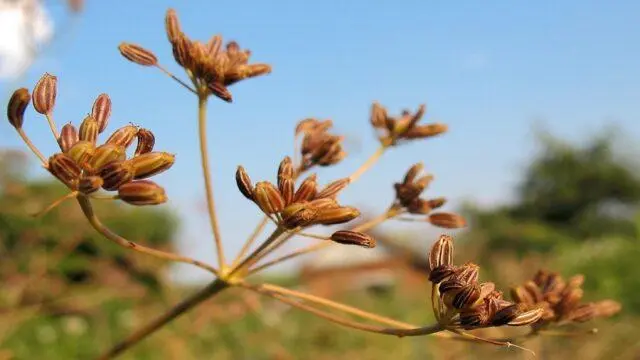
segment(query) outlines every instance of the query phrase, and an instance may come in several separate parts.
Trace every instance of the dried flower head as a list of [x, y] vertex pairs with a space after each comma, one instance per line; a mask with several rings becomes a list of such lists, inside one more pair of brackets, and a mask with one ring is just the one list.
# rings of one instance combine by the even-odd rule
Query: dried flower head
[[511, 289], [511, 296], [513, 300], [524, 308], [538, 307], [544, 309], [543, 315], [533, 326], [540, 327], [555, 323], [584, 322], [597, 317], [609, 317], [619, 312], [621, 308], [620, 304], [612, 300], [608, 300], [592, 303], [581, 303], [583, 295], [582, 284], [584, 280], [584, 275], [576, 275], [566, 281], [559, 274], [540, 269], [534, 276], [533, 279]]
[[447, 131], [447, 125], [439, 123], [420, 125], [417, 124], [422, 118], [426, 111], [425, 105], [421, 105], [414, 114], [407, 110], [403, 111], [400, 117], [389, 117], [387, 110], [378, 103], [374, 103], [372, 107], [370, 119], [371, 124], [378, 133], [380, 142], [385, 146], [393, 146], [403, 141], [433, 137], [441, 134]]
[[328, 166], [336, 164], [344, 159], [347, 154], [343, 149], [342, 145], [344, 140], [344, 136], [333, 135], [328, 132], [333, 124], [331, 120], [320, 120], [309, 118], [299, 122], [295, 130], [295, 136], [302, 136], [300, 151], [301, 151], [301, 162], [299, 172], [305, 171], [315, 166]]
[[11, 125], [18, 129], [22, 127], [24, 120], [24, 114], [27, 107], [31, 99], [31, 96], [26, 88], [22, 88], [15, 91], [12, 95], [9, 101], [7, 108], [7, 117]]
[[429, 265], [431, 272], [428, 279], [432, 282], [432, 291], [434, 304], [433, 308], [437, 320], [446, 328], [454, 328], [470, 329], [508, 325], [513, 326], [529, 325], [539, 320], [543, 313], [544, 309], [536, 307], [527, 308], [519, 304], [504, 300], [500, 291], [495, 290], [495, 285], [490, 282], [479, 283], [479, 266], [470, 262], [460, 266], [453, 265], [453, 238], [443, 235], [434, 243], [429, 254]]

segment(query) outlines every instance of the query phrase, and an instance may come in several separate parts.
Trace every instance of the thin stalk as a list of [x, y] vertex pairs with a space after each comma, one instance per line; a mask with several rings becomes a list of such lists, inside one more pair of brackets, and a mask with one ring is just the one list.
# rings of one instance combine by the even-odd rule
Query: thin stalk
[[232, 263], [232, 268], [236, 266], [241, 260], [249, 251], [250, 248], [263, 230], [269, 220], [269, 217], [265, 215], [260, 222], [255, 228], [251, 234], [245, 242], [239, 253]]
[[156, 67], [164, 73], [184, 87], [188, 90], [197, 95], [198, 94], [196, 90], [194, 89], [188, 84], [174, 75], [165, 68], [159, 64], [156, 64]]
[[77, 197], [77, 199], [85, 216], [89, 221], [92, 226], [96, 230], [109, 240], [124, 248], [130, 249], [162, 259], [166, 260], [191, 264], [201, 268], [217, 276], [219, 275], [218, 270], [209, 265], [194, 259], [187, 257], [146, 247], [124, 238], [114, 233], [103, 224], [94, 213], [90, 200], [84, 196]]
[[358, 178], [374, 164], [378, 161], [387, 148], [386, 146], [381, 146], [355, 171], [349, 178], [351, 183], [355, 182]]
[[22, 128], [18, 128], [17, 131], [19, 135], [25, 143], [35, 155], [39, 158], [42, 163], [44, 167], [47, 167], [48, 162], [46, 158], [44, 156], [31, 141], [26, 134]]
[[233, 268], [229, 274], [229, 278], [230, 277], [238, 273], [246, 270], [257, 261], [257, 259], [265, 249], [266, 249], [277, 240], [287, 230], [281, 227], [277, 227], [267, 239], [255, 250], [236, 266]]
[[121, 342], [117, 344], [97, 359], [101, 360], [112, 359], [141, 341], [149, 335], [155, 332], [170, 322], [199, 304], [228, 288], [229, 284], [219, 279], [216, 279], [203, 289], [176, 305], [168, 311], [150, 323], [136, 331]]
[[57, 127], [54, 120], [53, 121], [53, 117], [49, 113], [45, 115], [48, 123], [53, 135], [54, 135], [56, 141], [58, 141], [59, 137], [59, 133], [57, 129]]
[[34, 217], [39, 217], [44, 215], [68, 199], [77, 197], [79, 193], [78, 191], [73, 191], [59, 198], [42, 210], [32, 215]]
[[535, 359], [536, 355], [535, 352], [527, 348], [514, 344], [510, 342], [506, 342], [498, 341], [481, 337], [462, 331], [454, 329], [446, 329], [454, 333], [470, 340], [479, 342], [483, 342], [494, 345], [509, 347], [514, 347], [527, 352], [531, 353]]
[[207, 95], [201, 92], [198, 96], [198, 115], [201, 162], [204, 178], [208, 212], [215, 243], [219, 266], [223, 273], [225, 270], [226, 264], [224, 256], [224, 252], [215, 207], [214, 195], [210, 171], [207, 146], [207, 135], [206, 131], [207, 113]]

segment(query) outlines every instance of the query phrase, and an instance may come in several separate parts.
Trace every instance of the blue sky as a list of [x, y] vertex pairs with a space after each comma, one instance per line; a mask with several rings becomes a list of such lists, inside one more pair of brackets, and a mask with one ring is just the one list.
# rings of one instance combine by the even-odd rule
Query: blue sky
[[[391, 150], [380, 163], [342, 196], [343, 202], [361, 206], [373, 212], [385, 206], [392, 198], [392, 185], [413, 162], [424, 161], [426, 169], [437, 176], [428, 194], [448, 196], [454, 205], [468, 198], [488, 205], [510, 200], [511, 190], [534, 147], [533, 128], [541, 126], [560, 136], [577, 141], [610, 125], [619, 126], [629, 140], [640, 139], [640, 70], [640, 24], [637, 20], [639, 2], [553, 1], [528, 2], [498, 1], [487, 2], [367, 1], [226, 1], [89, 1], [84, 13], [64, 30], [61, 40], [34, 65], [24, 80], [0, 83], [3, 95], [16, 86], [32, 87], [45, 70], [59, 76], [58, 104], [55, 116], [59, 124], [83, 119], [98, 93], [109, 92], [114, 104], [110, 130], [131, 121], [155, 131], [158, 149], [177, 153], [177, 165], [158, 178], [173, 200], [167, 205], [187, 216], [180, 234], [181, 251], [205, 260], [215, 259], [205, 214], [196, 137], [196, 98], [156, 70], [139, 67], [121, 58], [116, 48], [122, 40], [137, 43], [155, 51], [161, 62], [177, 74], [183, 75], [172, 57], [164, 31], [164, 14], [168, 6], [177, 9], [185, 33], [202, 41], [217, 33], [252, 50], [252, 60], [272, 64], [273, 74], [233, 86], [234, 102], [230, 105], [214, 100], [210, 105], [209, 139], [222, 229], [230, 253], [236, 252], [260, 215], [235, 189], [234, 174], [237, 164], [243, 164], [253, 179], [274, 179], [278, 161], [291, 152], [294, 123], [306, 117], [332, 118], [337, 131], [346, 135], [349, 158], [338, 167], [320, 171], [320, 182], [346, 175], [364, 161], [377, 145], [367, 121], [371, 102], [377, 100], [394, 113], [426, 102], [428, 110], [427, 120], [446, 122], [451, 130], [445, 136]], [[56, 149], [43, 120], [31, 112], [25, 128], [46, 154]], [[23, 147], [7, 123], [0, 125], [0, 147]]]

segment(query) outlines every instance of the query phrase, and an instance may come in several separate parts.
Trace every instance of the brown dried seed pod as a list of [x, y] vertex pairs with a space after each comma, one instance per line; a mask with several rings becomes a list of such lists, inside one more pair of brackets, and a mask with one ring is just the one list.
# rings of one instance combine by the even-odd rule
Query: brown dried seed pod
[[432, 271], [436, 268], [442, 266], [447, 266], [453, 264], [453, 253], [454, 249], [453, 242], [453, 237], [446, 235], [441, 235], [437, 241], [432, 245], [428, 260], [430, 270]]
[[480, 298], [480, 286], [477, 284], [469, 284], [462, 289], [452, 300], [452, 306], [457, 309], [465, 309], [473, 307]]
[[90, 142], [95, 145], [96, 144], [97, 138], [99, 131], [99, 126], [97, 121], [91, 116], [87, 116], [82, 122], [79, 129], [79, 141], [86, 141]]
[[505, 307], [499, 310], [491, 317], [490, 322], [491, 326], [500, 326], [505, 325], [511, 322], [516, 320], [519, 315], [523, 312], [518, 304], [513, 304]]
[[465, 329], [472, 329], [487, 326], [489, 318], [489, 314], [485, 307], [481, 306], [474, 308], [470, 309], [466, 309], [460, 313], [460, 322], [461, 326]]
[[118, 189], [118, 195], [120, 199], [132, 205], [140, 206], [149, 205], [156, 205], [164, 203], [168, 199], [164, 189], [160, 186], [153, 182], [148, 180], [138, 180], [123, 184]]
[[31, 99], [28, 89], [24, 88], [20, 88], [13, 93], [9, 101], [7, 108], [7, 117], [11, 125], [18, 129], [22, 127], [24, 120], [24, 114], [27, 107]]
[[515, 287], [510, 288], [510, 294], [513, 301], [517, 303], [521, 303], [531, 305], [535, 304], [537, 302], [530, 293], [530, 292], [526, 290], [523, 286], [519, 286]]
[[136, 156], [148, 153], [152, 151], [155, 144], [155, 137], [151, 131], [147, 129], [139, 129], [136, 134], [137, 138], [137, 144], [134, 156]]
[[153, 66], [157, 65], [157, 57], [150, 51], [138, 45], [122, 42], [118, 47], [121, 54], [125, 58], [130, 61], [143, 66]]
[[108, 124], [108, 121], [111, 114], [112, 104], [108, 94], [104, 93], [98, 96], [94, 102], [92, 109], [91, 116], [97, 121], [98, 125], [98, 132], [101, 133], [105, 130]]
[[165, 20], [165, 27], [168, 39], [173, 44], [179, 37], [182, 32], [177, 14], [175, 10], [171, 8], [167, 10]]
[[451, 213], [440, 212], [436, 213], [431, 213], [428, 217], [428, 221], [432, 224], [439, 227], [452, 229], [459, 228], [466, 226], [466, 221], [462, 216]]
[[458, 268], [458, 269], [451, 279], [459, 280], [465, 284], [477, 283], [479, 276], [479, 265], [469, 262], [468, 262]]
[[298, 203], [294, 203], [284, 208], [281, 213], [283, 220], [283, 225], [288, 229], [294, 229], [300, 227], [304, 227], [313, 224], [317, 216], [318, 212], [317, 208], [310, 207], [305, 204]]
[[96, 170], [100, 169], [104, 166], [109, 163], [117, 160], [121, 161], [125, 160], [126, 155], [124, 147], [118, 145], [112, 144], [104, 144], [96, 148], [95, 153], [90, 162], [90, 167]]
[[402, 137], [408, 139], [415, 139], [426, 138], [436, 136], [444, 133], [448, 130], [448, 126], [445, 124], [435, 123], [437, 124], [431, 124], [416, 126], [410, 129], [403, 134]]
[[525, 311], [516, 316], [514, 319], [507, 323], [507, 325], [512, 326], [524, 326], [533, 324], [541, 319], [545, 311], [543, 308], [538, 308], [526, 311]]
[[78, 181], [81, 174], [81, 169], [75, 161], [69, 156], [62, 153], [57, 153], [50, 157], [48, 163], [48, 169], [52, 175], [53, 175], [70, 188], [75, 189], [77, 186]]
[[278, 180], [279, 190], [285, 202], [285, 206], [291, 204], [293, 200], [295, 189], [295, 184], [293, 179], [282, 179], [280, 176]]
[[386, 125], [387, 113], [386, 109], [376, 102], [372, 104], [371, 112], [370, 121], [372, 125], [376, 128], [384, 128]]
[[339, 208], [340, 206], [336, 200], [331, 198], [319, 198], [306, 203], [309, 207], [312, 207], [317, 209], [330, 208]]
[[331, 240], [338, 243], [343, 244], [352, 245], [356, 245], [368, 248], [373, 248], [376, 244], [375, 240], [372, 236], [359, 232], [353, 231], [344, 230], [335, 232], [331, 236]]
[[277, 188], [271, 183], [266, 181], [262, 181], [257, 183], [254, 189], [254, 198], [256, 203], [265, 214], [273, 214], [282, 211], [284, 207], [284, 200], [281, 195]]
[[221, 99], [226, 102], [231, 103], [232, 101], [232, 95], [228, 89], [224, 85], [217, 82], [209, 82], [208, 87], [209, 91], [215, 96]]
[[350, 182], [350, 178], [344, 178], [332, 182], [326, 185], [315, 197], [315, 199], [330, 198], [335, 198], [338, 194], [341, 191], [348, 186]]
[[119, 161], [114, 161], [104, 166], [98, 171], [99, 175], [103, 178], [104, 182], [102, 188], [108, 191], [113, 191], [118, 189], [121, 185], [126, 183], [132, 181], [134, 176], [134, 172], [133, 168], [130, 163]]
[[407, 172], [403, 180], [403, 184], [407, 185], [413, 182], [417, 176], [419, 174], [423, 171], [424, 167], [424, 163], [415, 163]]
[[156, 175], [169, 169], [175, 163], [175, 155], [165, 152], [152, 152], [137, 156], [127, 160], [133, 167], [135, 173], [134, 178], [137, 179], [144, 179]]
[[614, 315], [618, 313], [621, 309], [621, 305], [619, 302], [612, 300], [603, 300], [595, 303], [596, 310], [599, 317], [609, 317]]
[[179, 65], [188, 68], [191, 66], [192, 60], [190, 56], [190, 51], [191, 43], [184, 34], [180, 33], [178, 37], [174, 40], [172, 48], [174, 58]]
[[40, 79], [33, 90], [32, 97], [33, 106], [38, 113], [43, 114], [50, 114], [54, 108], [57, 92], [57, 77], [46, 72]]
[[128, 148], [136, 138], [139, 128], [134, 125], [127, 125], [120, 128], [113, 132], [111, 136], [109, 137], [105, 143], [109, 143], [119, 145]]
[[446, 280], [456, 271], [456, 267], [453, 265], [441, 265], [431, 270], [429, 274], [429, 279], [432, 283], [437, 284]]
[[406, 129], [410, 129], [414, 128], [417, 123], [418, 122], [419, 122], [424, 115], [426, 111], [426, 106], [425, 104], [421, 104], [418, 109], [410, 118], [408, 123], [406, 127]]
[[446, 198], [443, 197], [440, 197], [436, 198], [427, 200], [428, 206], [432, 209], [437, 209], [443, 206], [446, 202]]
[[410, 202], [408, 206], [406, 206], [407, 210], [412, 214], [425, 215], [431, 212], [432, 208], [430, 206], [428, 201], [418, 198], [416, 198]]
[[222, 37], [219, 35], [213, 35], [207, 43], [207, 52], [209, 56], [213, 57], [217, 56], [220, 51], [222, 44]]
[[68, 152], [74, 144], [75, 145], [79, 140], [79, 135], [77, 129], [70, 122], [62, 127], [58, 141], [60, 147], [63, 152]]
[[90, 176], [84, 177], [79, 181], [78, 189], [81, 193], [88, 194], [92, 193], [98, 190], [102, 187], [104, 181], [101, 177], [97, 176]]
[[67, 155], [73, 159], [76, 163], [76, 164], [84, 169], [88, 169], [90, 160], [92, 159], [95, 154], [96, 149], [94, 144], [88, 141], [78, 141], [68, 150]]
[[[281, 179], [293, 179], [294, 173], [293, 164], [291, 158], [287, 155], [281, 162], [279, 165], [277, 176], [278, 178], [279, 183]], [[278, 185], [280, 186], [280, 182]]]
[[311, 130], [315, 128], [317, 126], [318, 120], [312, 118], [308, 118], [300, 121], [298, 123], [295, 128], [294, 133], [295, 137], [296, 136], [302, 133], [306, 133]]
[[351, 207], [327, 208], [326, 207], [318, 210], [318, 213], [316, 221], [319, 224], [328, 225], [339, 224], [351, 221], [360, 215], [360, 213], [358, 209]]
[[248, 199], [254, 201], [254, 196], [252, 183], [250, 178], [242, 166], [238, 166], [236, 173], [236, 183], [238, 188], [243, 195]]
[[306, 178], [300, 185], [297, 191], [295, 192], [293, 200], [294, 203], [304, 201], [309, 201], [315, 198], [317, 193], [317, 189], [316, 174], [312, 174]]

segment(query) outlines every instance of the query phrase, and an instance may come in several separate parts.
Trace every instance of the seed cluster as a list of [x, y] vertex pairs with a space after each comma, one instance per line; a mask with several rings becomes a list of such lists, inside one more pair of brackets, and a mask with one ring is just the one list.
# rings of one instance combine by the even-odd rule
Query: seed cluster
[[328, 166], [336, 164], [343, 160], [347, 154], [343, 149], [342, 144], [344, 140], [343, 136], [334, 135], [329, 132], [334, 123], [330, 120], [321, 120], [309, 118], [303, 120], [298, 123], [295, 129], [295, 137], [302, 136], [301, 146], [300, 150], [302, 159], [300, 166], [299, 172], [303, 172], [315, 166]]
[[417, 125], [427, 111], [425, 105], [421, 105], [414, 114], [405, 109], [399, 117], [393, 117], [389, 116], [386, 109], [376, 102], [372, 105], [370, 120], [371, 124], [377, 132], [380, 142], [386, 146], [392, 146], [410, 140], [427, 138], [442, 134], [448, 130], [447, 124], [438, 123], [434, 123], [422, 125]]

